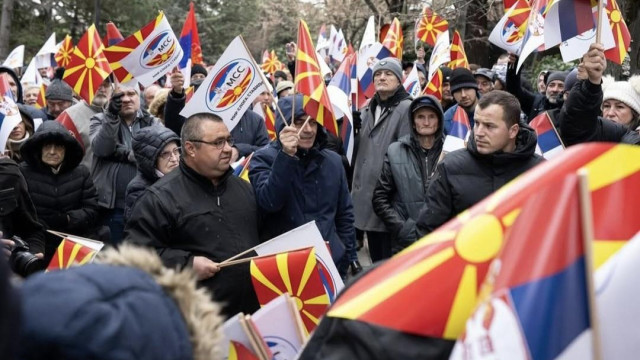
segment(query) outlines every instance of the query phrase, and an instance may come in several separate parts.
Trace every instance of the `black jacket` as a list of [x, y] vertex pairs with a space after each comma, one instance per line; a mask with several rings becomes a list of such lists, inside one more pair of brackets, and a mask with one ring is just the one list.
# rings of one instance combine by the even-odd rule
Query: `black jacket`
[[410, 121], [411, 134], [403, 137], [389, 146], [378, 181], [374, 190], [372, 202], [374, 210], [379, 218], [383, 220], [389, 232], [394, 238], [393, 247], [394, 253], [399, 251], [416, 241], [415, 225], [420, 211], [424, 204], [429, 181], [434, 173], [443, 145], [444, 131], [443, 111], [438, 100], [430, 96], [435, 104], [439, 107], [439, 120], [438, 129], [433, 147], [426, 152], [420, 146], [418, 137], [412, 122], [411, 112], [415, 104], [421, 100], [424, 96], [413, 101], [409, 109], [408, 121]]
[[516, 141], [516, 149], [511, 153], [498, 152], [487, 155], [478, 153], [473, 133], [471, 133], [467, 148], [448, 153], [437, 167], [436, 174], [429, 186], [426, 203], [420, 213], [417, 224], [418, 236], [423, 236], [439, 227], [461, 212], [474, 205], [516, 177], [543, 161], [543, 158], [535, 154], [537, 139], [535, 132], [526, 125], [520, 123], [520, 129]]
[[28, 192], [26, 182], [20, 171], [18, 166], [14, 161], [7, 158], [0, 158], [0, 230], [3, 233], [2, 238], [8, 239], [15, 235], [20, 237], [29, 244], [31, 253], [44, 253], [44, 230], [42, 226], [38, 221], [36, 211]]
[[[83, 150], [81, 146], [63, 125], [55, 121], [45, 121], [34, 135], [27, 140], [20, 150], [25, 161], [21, 165], [21, 170], [26, 180], [29, 192], [35, 206], [39, 220], [45, 228], [71, 234], [93, 238], [97, 238], [98, 209], [97, 194], [88, 169], [80, 164], [83, 157]], [[54, 173], [51, 167], [42, 161], [42, 146], [50, 142], [64, 144], [65, 150], [65, 156], [58, 172]], [[46, 235], [46, 245], [45, 262], [52, 256], [60, 242], [60, 237]]]
[[628, 129], [624, 126], [599, 116], [603, 95], [602, 86], [593, 84], [588, 80], [580, 80], [572, 89], [567, 100], [559, 113], [557, 114], [560, 134], [565, 146], [568, 146], [580, 143], [601, 141], [608, 142], [617, 142], [633, 144], [640, 144], [640, 133]]
[[[257, 207], [253, 190], [250, 184], [244, 180], [233, 176], [231, 167], [217, 186], [190, 168], [181, 160], [180, 167], [163, 177], [150, 187], [138, 200], [125, 227], [125, 240], [155, 248], [162, 260], [165, 266], [183, 268], [192, 265], [194, 256], [204, 256], [215, 262], [220, 262], [254, 246], [259, 244]], [[200, 284], [208, 288], [216, 300], [225, 303], [224, 314], [229, 317], [239, 312], [252, 313], [258, 306], [247, 263], [226, 267], [211, 278], [201, 281]]]
[[531, 121], [535, 116], [544, 111], [556, 109], [561, 107], [562, 103], [560, 102], [554, 104], [550, 102], [545, 95], [538, 93], [533, 93], [522, 87], [521, 82], [520, 74], [516, 72], [515, 66], [511, 66], [507, 68], [506, 85], [506, 90], [515, 96], [516, 96], [520, 103], [522, 111], [527, 117], [527, 123]]
[[125, 218], [125, 223], [130, 216], [132, 208], [139, 197], [148, 187], [157, 181], [160, 178], [156, 172], [156, 164], [158, 157], [164, 148], [166, 146], [172, 142], [180, 143], [180, 140], [174, 132], [163, 126], [157, 125], [144, 128], [134, 135], [132, 146], [136, 160], [137, 170], [137, 174], [129, 184], [126, 189], [125, 208], [124, 214]]
[[[269, 143], [269, 138], [264, 120], [256, 113], [249, 109], [247, 109], [240, 119], [239, 122], [230, 132], [235, 142], [234, 147], [238, 148], [239, 157], [246, 156]], [[179, 137], [181, 134], [181, 129], [186, 119], [180, 114], [185, 105], [186, 98], [185, 94], [178, 94], [172, 91], [168, 95], [164, 111], [165, 126], [174, 131]]]

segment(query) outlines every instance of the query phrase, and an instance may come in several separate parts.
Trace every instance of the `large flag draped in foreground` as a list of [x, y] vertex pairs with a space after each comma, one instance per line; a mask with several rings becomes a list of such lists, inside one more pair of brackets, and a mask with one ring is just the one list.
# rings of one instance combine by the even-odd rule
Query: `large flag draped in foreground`
[[191, 101], [186, 104], [180, 115], [187, 117], [200, 112], [211, 112], [221, 117], [230, 131], [237, 125], [241, 117], [260, 93], [268, 90], [259, 73], [260, 69], [251, 56], [241, 36], [237, 36], [229, 45], [193, 96]]
[[[496, 256], [515, 222], [524, 212], [523, 207], [529, 199], [550, 184], [557, 184], [568, 175], [584, 167], [589, 172], [589, 187], [593, 204], [594, 240], [594, 255], [596, 266], [604, 262], [640, 230], [634, 209], [640, 196], [640, 148], [629, 145], [605, 144], [594, 143], [573, 146], [553, 160], [541, 164], [503, 187], [470, 209], [463, 212], [441, 227], [365, 275], [344, 291], [330, 309], [310, 340], [301, 359], [312, 358], [312, 354], [322, 347], [337, 347], [348, 354], [369, 345], [361, 342], [365, 333], [375, 333], [386, 342], [374, 345], [389, 352], [369, 358], [398, 358], [407, 348], [391, 344], [411, 342], [416, 353], [450, 350], [452, 342], [462, 334], [465, 324], [477, 302], [480, 286], [486, 276], [490, 263]], [[449, 339], [449, 348], [442, 343]]]
[[115, 75], [120, 82], [128, 82], [133, 76], [144, 86], [148, 86], [156, 80], [170, 72], [170, 70], [177, 66], [183, 55], [182, 48], [162, 11], [156, 18], [132, 35], [115, 45], [108, 47], [104, 52], [111, 65]]

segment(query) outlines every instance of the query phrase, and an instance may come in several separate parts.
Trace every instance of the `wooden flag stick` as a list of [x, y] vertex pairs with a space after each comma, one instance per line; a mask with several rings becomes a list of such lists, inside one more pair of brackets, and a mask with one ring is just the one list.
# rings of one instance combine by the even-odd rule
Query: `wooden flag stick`
[[242, 252], [231, 257], [219, 263], [219, 265], [226, 264], [226, 263], [234, 260], [252, 251], [253, 251], [262, 244], [259, 244]]
[[602, 15], [603, 5], [603, 0], [598, 0], [597, 14], [596, 18], [597, 22], [596, 27], [596, 37], [595, 42], [599, 44], [601, 43], [602, 27], [602, 23], [604, 20], [608, 20], [607, 18], [603, 19], [601, 15]]
[[305, 121], [302, 126], [298, 132], [298, 135], [299, 137], [304, 128], [309, 122], [309, 121], [311, 118], [308, 114], [305, 120]]
[[97, 244], [101, 244], [103, 243], [97, 240], [86, 238], [75, 235], [60, 232], [51, 230], [45, 230], [48, 232], [64, 239], [65, 238], [72, 237], [89, 242], [95, 243]]
[[594, 242], [593, 216], [591, 198], [591, 192], [589, 188], [589, 177], [588, 172], [584, 167], [578, 170], [581, 218], [585, 256], [585, 264], [587, 288], [587, 294], [592, 335], [593, 359], [598, 360], [602, 359], [600, 332], [595, 296], [594, 269], [593, 240]]
[[218, 267], [223, 268], [229, 266], [246, 263], [258, 258], [262, 257], [260, 256], [254, 256], [252, 257], [244, 258], [236, 260], [226, 261], [222, 262], [218, 264]]

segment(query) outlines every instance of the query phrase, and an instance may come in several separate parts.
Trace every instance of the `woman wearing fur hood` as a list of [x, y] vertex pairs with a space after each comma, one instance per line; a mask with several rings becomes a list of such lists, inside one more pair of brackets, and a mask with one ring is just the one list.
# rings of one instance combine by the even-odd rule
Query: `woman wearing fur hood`
[[93, 264], [35, 275], [27, 279], [22, 286], [21, 338], [19, 344], [19, 359], [73, 359], [165, 360], [190, 359], [201, 360], [222, 359], [220, 348], [222, 319], [219, 315], [219, 306], [213, 303], [204, 289], [197, 289], [194, 275], [190, 270], [178, 271], [164, 267], [155, 252], [124, 243], [118, 250], [112, 249], [103, 250]]

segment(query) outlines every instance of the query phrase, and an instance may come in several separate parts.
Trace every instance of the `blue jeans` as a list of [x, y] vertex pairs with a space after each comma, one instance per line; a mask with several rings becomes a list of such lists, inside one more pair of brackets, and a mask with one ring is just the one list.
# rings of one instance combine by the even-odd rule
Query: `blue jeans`
[[106, 209], [103, 215], [103, 225], [109, 226], [110, 232], [110, 245], [116, 247], [123, 241], [124, 231], [124, 209], [113, 208], [115, 209]]

